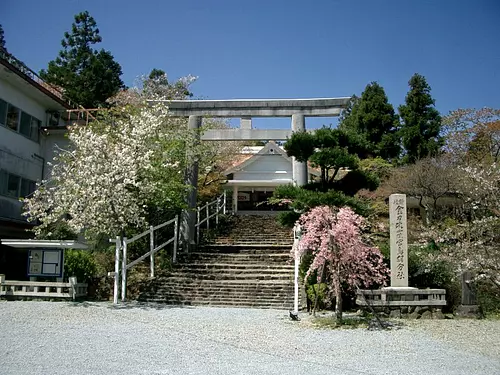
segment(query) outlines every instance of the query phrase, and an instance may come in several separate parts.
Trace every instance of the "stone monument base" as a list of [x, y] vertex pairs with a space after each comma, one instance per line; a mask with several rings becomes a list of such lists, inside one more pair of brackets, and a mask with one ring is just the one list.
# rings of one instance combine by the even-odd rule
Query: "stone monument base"
[[385, 313], [389, 316], [395, 318], [412, 318], [416, 319], [423, 318], [429, 318], [440, 319], [445, 317], [441, 311], [442, 307], [446, 305], [446, 291], [443, 289], [421, 289], [410, 287], [385, 287], [377, 290], [359, 290], [357, 294], [356, 304], [363, 307], [371, 308], [376, 311]]

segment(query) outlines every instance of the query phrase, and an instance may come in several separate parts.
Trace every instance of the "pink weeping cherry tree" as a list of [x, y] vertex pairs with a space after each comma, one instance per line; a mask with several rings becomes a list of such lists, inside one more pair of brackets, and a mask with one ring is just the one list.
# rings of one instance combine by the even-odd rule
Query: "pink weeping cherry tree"
[[336, 318], [338, 322], [342, 322], [342, 292], [343, 284], [352, 289], [358, 286], [368, 287], [374, 284], [384, 285], [389, 274], [389, 270], [383, 261], [383, 257], [378, 248], [369, 246], [362, 241], [361, 230], [364, 219], [347, 207], [339, 208], [324, 206], [319, 206], [302, 215], [299, 220], [302, 232], [296, 256], [300, 257], [309, 252], [314, 257], [305, 277], [308, 277], [312, 272], [317, 271], [319, 282], [327, 282], [336, 299]]

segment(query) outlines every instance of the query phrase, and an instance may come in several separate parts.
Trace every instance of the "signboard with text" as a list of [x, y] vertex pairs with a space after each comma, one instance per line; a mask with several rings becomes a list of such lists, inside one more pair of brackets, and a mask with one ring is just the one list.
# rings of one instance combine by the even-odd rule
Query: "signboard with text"
[[28, 263], [28, 276], [57, 277], [61, 277], [62, 275], [64, 258], [62, 249], [37, 249], [35, 250], [29, 250]]

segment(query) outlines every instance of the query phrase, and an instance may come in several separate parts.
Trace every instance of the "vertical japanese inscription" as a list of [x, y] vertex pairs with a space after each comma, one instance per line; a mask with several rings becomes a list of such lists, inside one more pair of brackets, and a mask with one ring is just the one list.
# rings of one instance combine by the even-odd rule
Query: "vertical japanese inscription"
[[391, 286], [396, 287], [408, 287], [408, 261], [407, 238], [407, 226], [406, 203], [406, 196], [403, 194], [392, 194], [389, 199], [390, 225], [390, 252], [391, 274]]

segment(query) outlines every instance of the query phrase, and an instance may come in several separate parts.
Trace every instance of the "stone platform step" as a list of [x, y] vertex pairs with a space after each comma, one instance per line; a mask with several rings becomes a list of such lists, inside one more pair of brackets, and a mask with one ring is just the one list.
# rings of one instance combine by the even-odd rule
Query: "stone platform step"
[[278, 302], [274, 300], [243, 301], [233, 300], [192, 300], [174, 299], [152, 298], [143, 301], [146, 302], [161, 303], [170, 305], [185, 306], [203, 306], [226, 307], [255, 308], [262, 309], [293, 310], [293, 302]]

